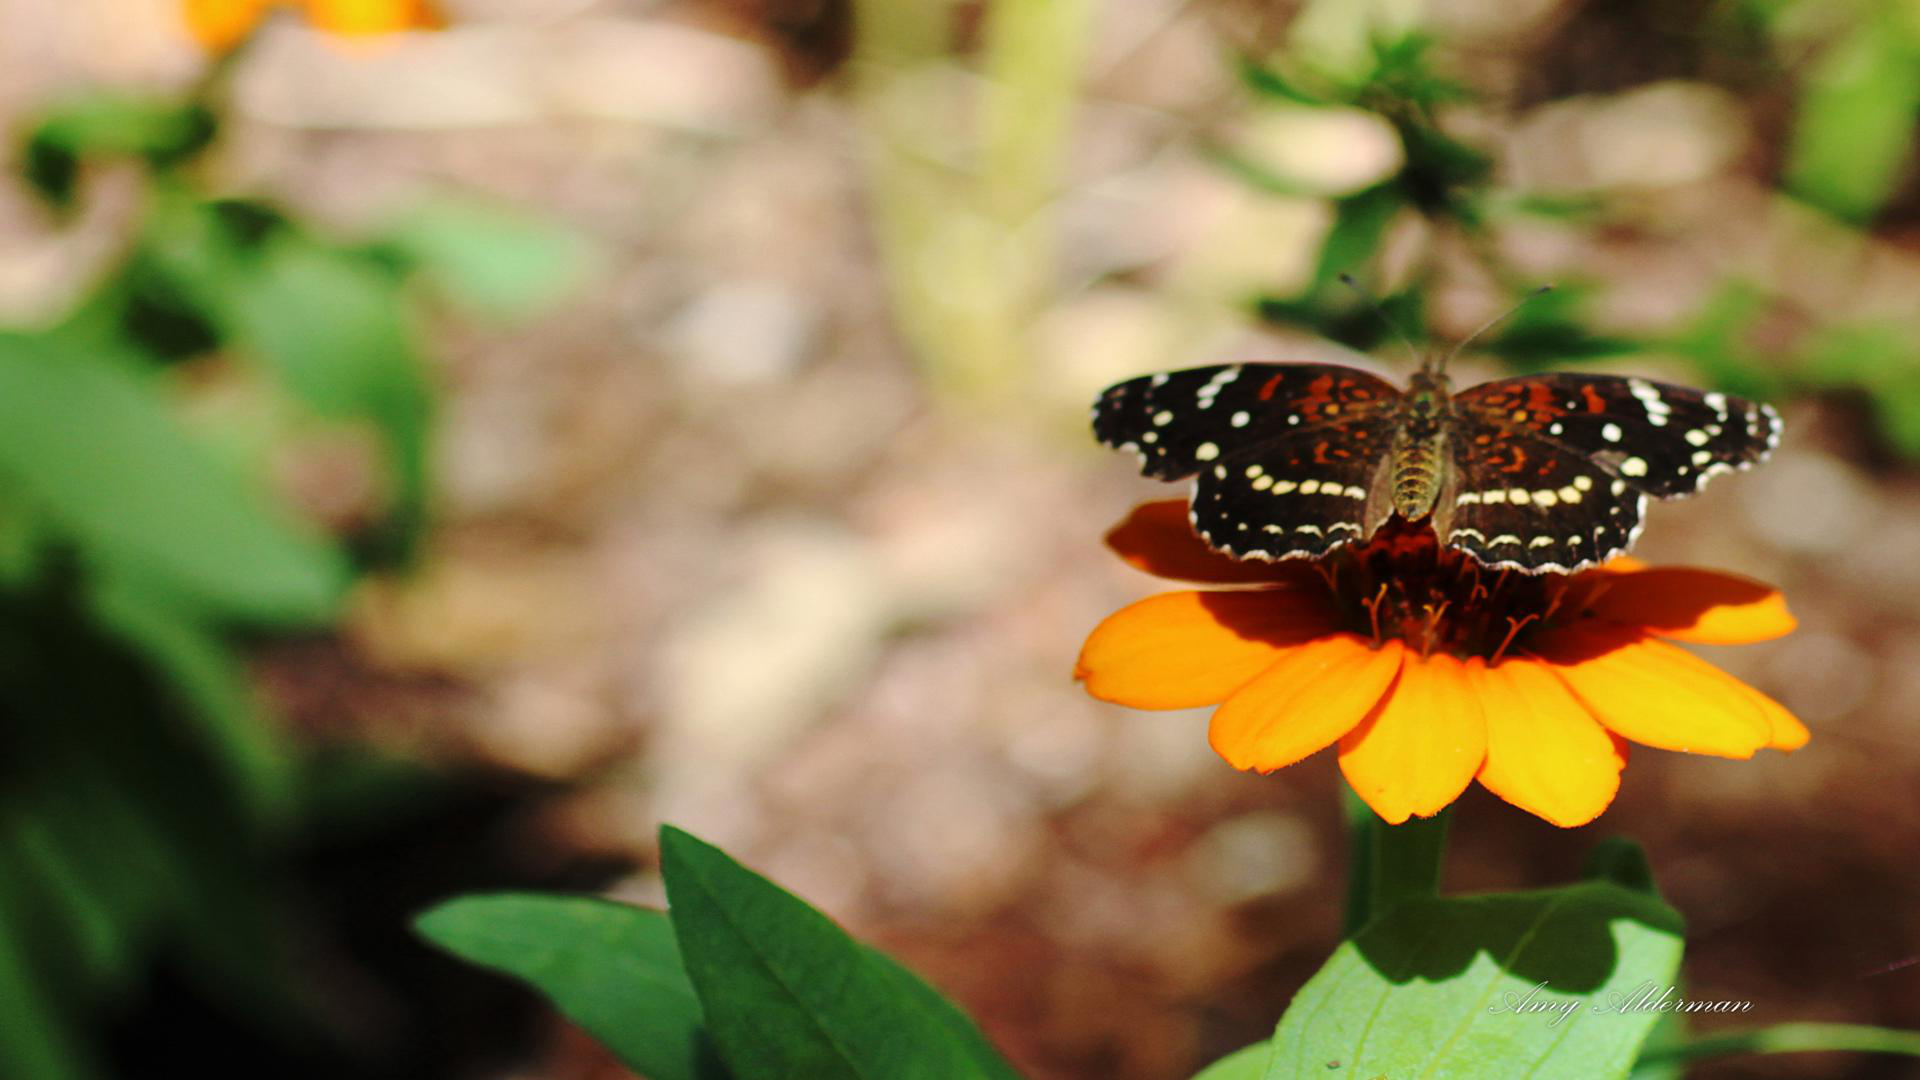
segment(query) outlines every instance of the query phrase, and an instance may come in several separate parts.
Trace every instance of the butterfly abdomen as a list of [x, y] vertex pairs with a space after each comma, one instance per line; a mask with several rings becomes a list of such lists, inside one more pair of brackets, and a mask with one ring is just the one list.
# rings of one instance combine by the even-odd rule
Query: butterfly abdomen
[[1418, 519], [1432, 510], [1440, 489], [1443, 445], [1439, 437], [1397, 448], [1393, 458], [1391, 478], [1393, 508], [1408, 520]]
[[1393, 509], [1406, 519], [1415, 521], [1432, 511], [1440, 491], [1447, 444], [1441, 417], [1445, 412], [1446, 392], [1442, 376], [1427, 376], [1423, 373], [1416, 376], [1402, 406], [1402, 414], [1392, 447], [1389, 480]]

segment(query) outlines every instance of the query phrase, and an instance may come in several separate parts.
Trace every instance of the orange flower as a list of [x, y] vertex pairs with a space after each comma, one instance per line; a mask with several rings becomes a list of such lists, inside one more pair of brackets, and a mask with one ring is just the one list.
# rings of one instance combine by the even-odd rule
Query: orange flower
[[301, 7], [309, 24], [323, 32], [350, 37], [369, 36], [411, 30], [437, 29], [445, 23], [430, 0], [182, 0], [182, 14], [190, 35], [205, 48], [216, 53], [229, 51], [245, 40], [276, 7]]
[[1270, 772], [1337, 743], [1340, 767], [1354, 790], [1389, 824], [1440, 812], [1476, 780], [1503, 799], [1563, 828], [1595, 819], [1614, 799], [1630, 742], [1666, 749], [1744, 759], [1765, 746], [1790, 752], [1808, 741], [1809, 731], [1780, 704], [1668, 641], [1722, 644], [1751, 643], [1785, 635], [1796, 625], [1778, 591], [1746, 579], [1698, 569], [1650, 569], [1630, 558], [1572, 575], [1487, 570], [1456, 550], [1441, 548], [1427, 527], [1388, 527], [1368, 543], [1316, 561], [1241, 562], [1209, 550], [1191, 531], [1182, 499], [1143, 504], [1108, 535], [1108, 544], [1132, 566], [1162, 576], [1241, 589], [1163, 593], [1124, 608], [1092, 631], [1075, 671], [1096, 698], [1138, 708], [1174, 709], [1216, 705], [1209, 731], [1211, 746], [1236, 768]]

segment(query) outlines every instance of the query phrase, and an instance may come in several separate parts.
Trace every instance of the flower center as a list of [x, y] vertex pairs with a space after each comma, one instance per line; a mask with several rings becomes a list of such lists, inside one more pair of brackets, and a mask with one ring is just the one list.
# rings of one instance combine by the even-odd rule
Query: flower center
[[1528, 574], [1513, 570], [1487, 568], [1456, 549], [1441, 547], [1431, 528], [1394, 521], [1363, 546], [1345, 548], [1319, 564], [1345, 628], [1379, 642], [1396, 637], [1421, 654], [1448, 653], [1462, 658], [1479, 657], [1494, 664], [1531, 636], [1585, 610], [1594, 598], [1599, 579], [1595, 575], [1550, 573]]

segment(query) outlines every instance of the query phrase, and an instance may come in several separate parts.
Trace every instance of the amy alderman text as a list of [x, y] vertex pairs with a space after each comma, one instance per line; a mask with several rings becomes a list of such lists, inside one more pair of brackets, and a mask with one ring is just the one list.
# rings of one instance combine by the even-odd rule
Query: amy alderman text
[[1612, 992], [1604, 999], [1589, 1002], [1581, 999], [1562, 999], [1551, 996], [1544, 981], [1524, 993], [1508, 992], [1487, 1008], [1490, 1013], [1551, 1014], [1548, 1025], [1555, 1028], [1584, 1007], [1597, 1014], [1672, 1013], [1745, 1013], [1753, 1008], [1753, 1002], [1729, 1000], [1707, 1001], [1683, 999], [1673, 986], [1661, 986], [1648, 980], [1629, 992]]

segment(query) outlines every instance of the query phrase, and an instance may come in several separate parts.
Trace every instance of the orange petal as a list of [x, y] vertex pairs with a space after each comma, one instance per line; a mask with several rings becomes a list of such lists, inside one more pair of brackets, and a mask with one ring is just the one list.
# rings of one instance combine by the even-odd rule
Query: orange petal
[[1095, 698], [1137, 708], [1156, 709], [1188, 708], [1220, 703], [1274, 662], [1285, 648], [1331, 632], [1333, 626], [1322, 605], [1315, 599], [1287, 591], [1261, 590], [1241, 592], [1174, 592], [1148, 598], [1112, 614], [1090, 634], [1076, 663], [1076, 675]]
[[1488, 752], [1477, 777], [1482, 785], [1499, 797], [1558, 826], [1570, 828], [1589, 823], [1608, 807], [1617, 793], [1625, 761], [1624, 743], [1601, 726], [1560, 680], [1540, 662], [1513, 657], [1493, 668], [1468, 664], [1469, 676], [1474, 680], [1486, 719]]
[[1432, 816], [1452, 803], [1467, 787], [1481, 767], [1488, 748], [1488, 729], [1475, 683], [1469, 678], [1466, 665], [1449, 654], [1407, 657], [1392, 688], [1359, 726], [1340, 739], [1340, 766], [1353, 790], [1386, 822], [1399, 825], [1410, 816]]
[[1797, 626], [1779, 590], [1749, 579], [1711, 571], [1683, 568], [1662, 568], [1612, 576], [1589, 610], [1598, 617], [1643, 628], [1670, 638], [1705, 644], [1743, 644], [1773, 639], [1791, 632]]
[[1771, 740], [1769, 721], [1744, 684], [1680, 648], [1627, 629], [1568, 628], [1536, 639], [1533, 648], [1602, 724], [1631, 741], [1658, 748], [1746, 759]]
[[200, 45], [212, 52], [225, 52], [236, 46], [257, 27], [274, 0], [182, 0], [181, 11], [187, 30]]
[[1214, 584], [1274, 583], [1320, 584], [1323, 580], [1309, 563], [1301, 559], [1270, 562], [1237, 559], [1208, 547], [1191, 527], [1186, 499], [1171, 499], [1142, 503], [1106, 535], [1106, 544], [1132, 567], [1163, 578]]
[[1805, 745], [1811, 739], [1811, 733], [1797, 717], [1771, 697], [1743, 682], [1737, 683], [1767, 719], [1770, 733], [1769, 748], [1791, 752]]
[[1399, 640], [1389, 640], [1377, 649], [1358, 637], [1337, 633], [1285, 651], [1269, 668], [1226, 700], [1212, 717], [1208, 738], [1215, 751], [1238, 769], [1267, 772], [1289, 765], [1331, 744], [1363, 720], [1388, 690], [1401, 666], [1404, 649]]

